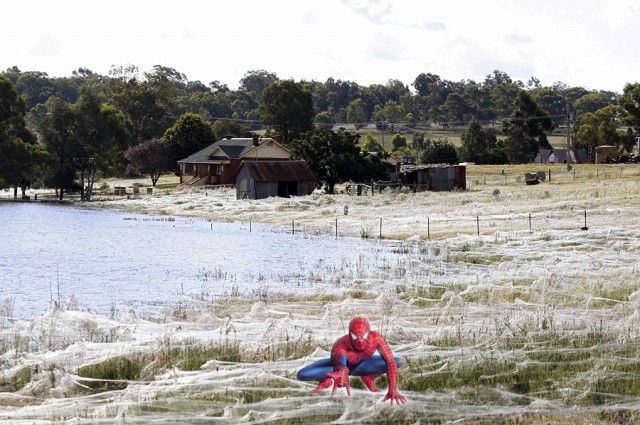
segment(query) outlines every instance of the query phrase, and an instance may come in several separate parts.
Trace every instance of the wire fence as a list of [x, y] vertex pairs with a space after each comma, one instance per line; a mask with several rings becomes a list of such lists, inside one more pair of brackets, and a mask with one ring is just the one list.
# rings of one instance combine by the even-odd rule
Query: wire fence
[[[424, 216], [408, 219], [404, 218], [387, 218], [383, 217], [355, 220], [340, 218], [336, 218], [330, 221], [306, 220], [292, 220], [289, 227], [282, 226], [280, 230], [294, 235], [299, 234], [332, 236], [336, 238], [345, 237], [359, 237], [367, 239], [401, 239], [415, 235], [428, 240], [445, 238], [461, 234], [474, 235], [489, 235], [498, 232], [526, 232], [554, 230], [575, 231], [587, 231], [593, 226], [604, 223], [591, 223], [591, 218], [587, 210], [581, 211], [566, 211], [562, 213], [530, 213], [507, 215], [486, 215], [443, 217], [434, 217]], [[251, 232], [251, 221], [247, 227]]]
[[[567, 207], [541, 211], [539, 207], [531, 207], [531, 211], [520, 211], [504, 214], [455, 215], [451, 214], [416, 214], [412, 216], [405, 215], [398, 217], [388, 215], [357, 217], [350, 215], [346, 204], [343, 215], [323, 218], [292, 219], [289, 226], [278, 226], [278, 231], [300, 234], [340, 237], [358, 237], [370, 239], [401, 239], [415, 235], [428, 240], [450, 237], [458, 234], [477, 235], [488, 235], [497, 232], [527, 232], [549, 230], [584, 231], [611, 224], [612, 211], [589, 210], [584, 203], [582, 208]], [[553, 165], [548, 168], [543, 164], [532, 164], [526, 167], [530, 172], [544, 173], [545, 179], [536, 187], [551, 193], [556, 185], [583, 183], [579, 185], [589, 192], [596, 182], [610, 181], [616, 186], [615, 179], [638, 179], [640, 189], [640, 165], [577, 166], [570, 172], [563, 170], [561, 165]], [[467, 191], [490, 190], [495, 195], [506, 191], [502, 186], [525, 187], [525, 172], [505, 172], [497, 166], [492, 173], [476, 173], [467, 177]], [[91, 200], [96, 201], [143, 198], [164, 194], [149, 188], [118, 188], [93, 192]], [[29, 190], [25, 199], [19, 195], [14, 197], [14, 190], [0, 190], [0, 201], [30, 201], [59, 202], [59, 196], [55, 191]], [[74, 203], [81, 201], [79, 193], [64, 194], [64, 202]], [[622, 228], [636, 225], [628, 220], [615, 222]], [[369, 191], [360, 196], [380, 196]], [[552, 195], [541, 193], [542, 197]], [[247, 229], [251, 231], [251, 221]], [[354, 195], [353, 200], [361, 197]]]

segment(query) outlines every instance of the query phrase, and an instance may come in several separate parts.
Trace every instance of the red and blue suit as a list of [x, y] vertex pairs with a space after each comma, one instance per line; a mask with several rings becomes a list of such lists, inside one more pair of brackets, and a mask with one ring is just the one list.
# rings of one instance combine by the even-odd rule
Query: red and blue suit
[[[330, 358], [320, 360], [300, 370], [297, 375], [298, 379], [304, 381], [317, 380], [319, 384], [310, 394], [317, 394], [322, 390], [333, 385], [332, 396], [336, 393], [337, 388], [344, 387], [350, 396], [349, 376], [360, 376], [366, 387], [373, 392], [381, 391], [373, 385], [375, 380], [381, 374], [386, 373], [388, 382], [388, 390], [382, 402], [390, 400], [391, 405], [405, 403], [405, 398], [397, 391], [397, 368], [405, 362], [401, 358], [394, 357], [391, 349], [383, 336], [378, 332], [371, 330], [368, 321], [360, 316], [352, 320], [349, 325], [349, 334], [342, 336], [333, 345]], [[377, 350], [378, 354], [374, 354]]]

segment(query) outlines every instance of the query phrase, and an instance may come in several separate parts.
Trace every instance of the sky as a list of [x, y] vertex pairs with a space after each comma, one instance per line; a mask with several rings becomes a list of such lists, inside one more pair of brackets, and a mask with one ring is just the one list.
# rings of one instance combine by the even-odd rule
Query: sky
[[219, 82], [237, 90], [240, 80], [250, 71], [264, 70], [275, 74], [281, 79], [326, 81], [329, 77], [362, 85], [385, 84], [391, 79], [403, 81], [409, 88], [420, 73], [431, 73], [451, 81], [472, 80], [480, 83], [497, 69], [526, 84], [533, 76], [545, 87], [556, 83], [621, 93], [625, 84], [640, 81], [640, 56], [635, 45], [640, 38], [640, 0], [546, 0], [528, 1], [516, 0], [448, 1], [382, 0], [242, 0], [220, 1], [192, 0], [168, 1], [112, 0], [105, 2], [79, 0], [21, 0], [3, 4], [3, 18], [0, 27], [0, 71], [16, 65], [21, 71], [42, 71], [53, 77], [69, 76], [81, 67], [106, 76], [113, 66], [136, 65], [141, 73], [149, 71], [156, 65], [172, 68], [185, 75], [189, 81]]

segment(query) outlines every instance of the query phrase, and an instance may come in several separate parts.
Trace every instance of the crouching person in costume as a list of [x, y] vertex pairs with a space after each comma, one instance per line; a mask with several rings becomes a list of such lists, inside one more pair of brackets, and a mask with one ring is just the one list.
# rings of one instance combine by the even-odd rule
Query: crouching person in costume
[[[381, 391], [373, 385], [375, 380], [381, 374], [386, 373], [388, 382], [388, 390], [382, 402], [390, 400], [390, 404], [403, 404], [407, 400], [397, 391], [397, 376], [398, 366], [404, 363], [402, 359], [394, 357], [391, 349], [383, 336], [378, 332], [370, 330], [370, 325], [366, 319], [359, 317], [352, 319], [349, 325], [349, 334], [342, 336], [333, 345], [330, 358], [320, 360], [300, 370], [296, 377], [302, 381], [320, 381], [317, 387], [309, 393], [317, 394], [324, 389], [333, 386], [332, 397], [338, 388], [343, 386], [350, 397], [349, 376], [360, 376], [366, 387], [373, 392]], [[375, 355], [376, 350], [380, 353]]]

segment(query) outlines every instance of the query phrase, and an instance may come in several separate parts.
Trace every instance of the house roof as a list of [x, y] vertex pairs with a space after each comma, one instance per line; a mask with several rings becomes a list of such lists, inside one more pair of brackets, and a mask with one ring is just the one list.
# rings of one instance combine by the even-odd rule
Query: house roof
[[[177, 162], [182, 163], [208, 163], [219, 164], [223, 161], [229, 159], [236, 159], [245, 155], [256, 148], [253, 143], [253, 138], [236, 138], [226, 139], [226, 138], [212, 144], [201, 150]], [[260, 145], [273, 139], [269, 138], [259, 139]]]
[[311, 181], [315, 179], [314, 175], [306, 161], [294, 161], [285, 160], [281, 161], [243, 161], [238, 173], [244, 167], [246, 167], [254, 180], [263, 182], [280, 181]]
[[552, 152], [553, 157], [555, 158], [557, 162], [562, 163], [566, 161], [568, 156], [568, 153], [567, 149], [554, 149]]
[[540, 149], [537, 155], [537, 158], [535, 159], [539, 159], [541, 163], [548, 163], [549, 157], [552, 151], [550, 150], [544, 149]]

